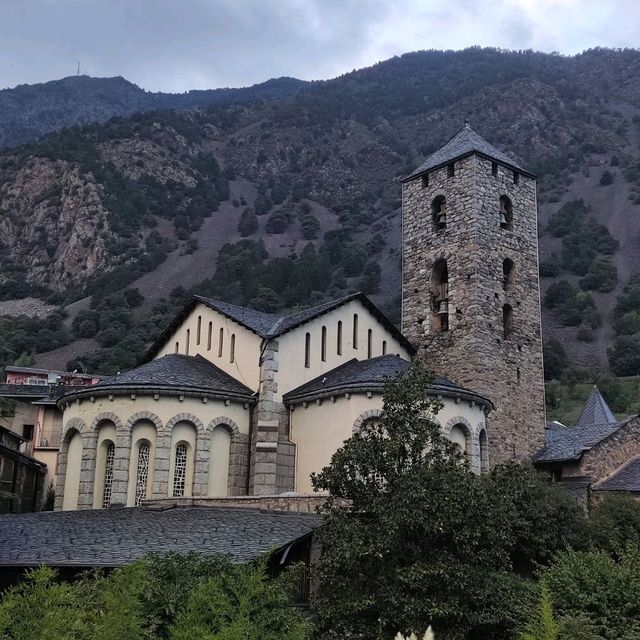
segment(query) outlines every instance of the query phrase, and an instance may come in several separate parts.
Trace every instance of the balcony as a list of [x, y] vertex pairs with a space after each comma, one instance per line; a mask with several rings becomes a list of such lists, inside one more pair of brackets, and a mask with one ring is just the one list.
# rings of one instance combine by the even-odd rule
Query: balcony
[[41, 429], [38, 436], [38, 441], [37, 448], [43, 449], [59, 449], [62, 435], [62, 425], [58, 427], [45, 429]]

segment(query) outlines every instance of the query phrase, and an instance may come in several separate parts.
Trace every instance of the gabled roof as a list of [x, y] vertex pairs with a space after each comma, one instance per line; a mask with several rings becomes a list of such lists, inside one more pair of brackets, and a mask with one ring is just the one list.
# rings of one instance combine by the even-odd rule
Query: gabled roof
[[595, 384], [584, 406], [575, 426], [583, 426], [595, 424], [615, 424], [619, 421], [612, 412], [598, 389]]
[[[368, 391], [382, 393], [386, 381], [393, 378], [397, 375], [406, 373], [410, 367], [410, 363], [396, 355], [389, 354], [361, 361], [354, 359], [286, 393], [282, 398], [287, 402], [292, 404], [348, 392], [355, 393], [364, 393]], [[457, 397], [473, 400], [487, 406], [492, 407], [491, 401], [444, 378], [434, 378], [429, 391], [434, 395], [440, 394], [444, 396]]]
[[606, 403], [595, 384], [582, 410], [575, 427], [568, 427], [556, 421], [547, 423], [545, 431], [545, 444], [543, 450], [535, 457], [535, 462], [555, 462], [575, 460], [579, 459], [584, 451], [588, 450], [614, 433], [628, 421], [619, 422]]
[[480, 136], [466, 123], [462, 129], [439, 149], [432, 154], [415, 170], [402, 181], [409, 180], [429, 171], [436, 169], [460, 158], [476, 153], [480, 155], [499, 162], [532, 177], [533, 175], [525, 170], [507, 155], [486, 141]]
[[277, 315], [262, 312], [202, 296], [195, 295], [175, 317], [145, 354], [143, 361], [148, 361], [158, 353], [169, 337], [199, 302], [243, 326], [264, 339], [270, 339], [275, 338], [311, 320], [340, 307], [352, 301], [359, 301], [385, 328], [394, 338], [398, 340], [409, 353], [413, 353], [414, 349], [407, 339], [365, 295], [359, 292], [300, 311], [289, 314]]
[[290, 513], [226, 507], [198, 507], [173, 508], [160, 510], [147, 507], [29, 513], [3, 515], [0, 519], [0, 566], [28, 567], [42, 564], [64, 567], [122, 566], [140, 559], [151, 552], [160, 553], [174, 552], [228, 555], [233, 563], [241, 563], [253, 560], [262, 554], [282, 547], [313, 532], [322, 522], [321, 516], [310, 513]]
[[548, 423], [544, 436], [544, 447], [534, 458], [535, 463], [547, 463], [577, 460], [588, 450], [620, 429], [626, 422], [612, 424], [608, 423], [600, 424], [589, 424], [573, 427], [567, 427], [558, 423]]
[[171, 354], [152, 360], [126, 372], [105, 379], [95, 385], [77, 388], [61, 398], [63, 402], [76, 397], [90, 395], [102, 395], [115, 392], [144, 391], [160, 391], [201, 393], [218, 397], [250, 401], [254, 400], [254, 392], [218, 367], [201, 356], [190, 356], [178, 354]]
[[640, 492], [640, 458], [637, 457], [630, 460], [620, 467], [611, 475], [593, 485], [592, 489], [598, 491], [621, 491]]

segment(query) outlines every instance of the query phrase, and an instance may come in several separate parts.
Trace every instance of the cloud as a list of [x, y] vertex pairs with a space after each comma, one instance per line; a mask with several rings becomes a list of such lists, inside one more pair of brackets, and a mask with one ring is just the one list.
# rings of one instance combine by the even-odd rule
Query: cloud
[[527, 48], [574, 53], [593, 46], [635, 46], [640, 40], [640, 8], [630, 0], [599, 1], [595, 0], [461, 0], [405, 0], [393, 2], [381, 0], [143, 0], [0, 0], [0, 84], [6, 87], [22, 83], [33, 83], [73, 74], [78, 60], [84, 73], [96, 76], [123, 76], [149, 90], [184, 91], [189, 89], [247, 85], [283, 75], [315, 80], [330, 77], [409, 51], [420, 49], [458, 49], [473, 45], [521, 49]]

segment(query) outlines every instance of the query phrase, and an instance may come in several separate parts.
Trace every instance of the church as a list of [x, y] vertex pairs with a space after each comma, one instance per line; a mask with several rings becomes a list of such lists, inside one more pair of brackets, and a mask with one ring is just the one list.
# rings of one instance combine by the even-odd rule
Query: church
[[402, 333], [362, 294], [354, 294], [305, 310], [283, 315], [265, 313], [196, 295], [180, 310], [135, 369], [69, 392], [57, 401], [63, 412], [63, 430], [57, 468], [56, 509], [65, 511], [141, 505], [145, 501], [187, 498], [298, 496], [312, 493], [310, 475], [328, 464], [334, 451], [366, 422], [380, 416], [385, 381], [406, 370], [416, 357], [435, 375], [428, 393], [442, 402], [442, 409], [433, 417], [463, 452], [473, 472], [484, 473], [497, 461], [530, 459], [543, 445], [545, 417], [538, 267], [536, 178], [467, 126], [402, 181]]

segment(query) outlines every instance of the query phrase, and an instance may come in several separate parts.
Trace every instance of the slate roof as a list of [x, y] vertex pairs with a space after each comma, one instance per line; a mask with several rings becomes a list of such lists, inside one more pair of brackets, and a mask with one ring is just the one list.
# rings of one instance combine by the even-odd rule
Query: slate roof
[[534, 461], [538, 463], [567, 461], [579, 459], [584, 451], [588, 450], [620, 429], [628, 420], [619, 423], [595, 385], [583, 408], [577, 423], [575, 427], [568, 427], [558, 422], [551, 422], [546, 425], [544, 437], [544, 448], [535, 456]]
[[0, 385], [0, 397], [24, 397], [25, 399], [32, 398], [41, 398], [49, 395], [49, 384], [39, 385], [15, 384], [4, 383]]
[[265, 339], [275, 338], [311, 320], [352, 301], [357, 300], [374, 315], [390, 334], [398, 340], [409, 353], [414, 353], [413, 346], [376, 306], [363, 293], [359, 292], [300, 311], [294, 313], [281, 315], [265, 313], [252, 309], [197, 295], [181, 310], [146, 353], [143, 361], [148, 361], [156, 355], [169, 337], [191, 311], [195, 305], [199, 302], [229, 318]]
[[83, 395], [103, 395], [110, 392], [135, 391], [178, 391], [208, 394], [226, 398], [234, 398], [252, 402], [254, 395], [253, 391], [200, 355], [192, 356], [177, 354], [170, 354], [150, 361], [126, 372], [104, 379], [95, 385], [77, 388], [64, 396], [63, 401]]
[[514, 160], [479, 136], [467, 123], [459, 132], [439, 149], [428, 157], [420, 166], [404, 179], [405, 181], [447, 164], [459, 158], [469, 155], [474, 152], [502, 163], [527, 175], [532, 175], [517, 164]]
[[42, 564], [65, 567], [121, 566], [139, 559], [149, 553], [192, 552], [229, 555], [233, 562], [240, 563], [252, 560], [272, 549], [280, 548], [295, 540], [308, 535], [323, 522], [321, 517], [311, 513], [274, 512], [251, 509], [223, 507], [180, 507], [161, 510], [146, 507], [97, 510], [63, 511], [0, 515], [0, 566], [28, 567]]
[[583, 426], [593, 424], [615, 424], [619, 421], [612, 412], [601, 394], [595, 384], [584, 406], [575, 426]]
[[592, 489], [598, 491], [623, 491], [640, 492], [640, 458], [634, 458], [623, 465], [610, 476], [593, 485]]
[[[369, 391], [382, 392], [386, 380], [400, 374], [406, 373], [410, 367], [410, 363], [396, 355], [389, 354], [361, 361], [354, 359], [290, 391], [284, 395], [285, 402], [293, 403], [349, 392], [364, 392]], [[435, 378], [431, 387], [431, 392], [449, 396], [456, 396], [476, 400], [492, 407], [489, 400], [444, 378]]]

